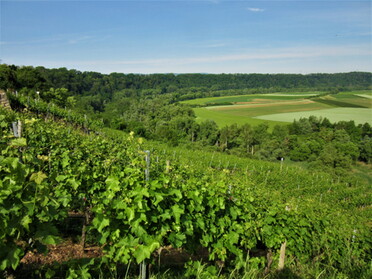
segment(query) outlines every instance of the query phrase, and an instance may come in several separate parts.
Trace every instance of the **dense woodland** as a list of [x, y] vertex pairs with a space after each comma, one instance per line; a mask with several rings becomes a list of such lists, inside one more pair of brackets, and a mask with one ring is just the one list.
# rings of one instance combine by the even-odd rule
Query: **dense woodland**
[[42, 67], [18, 66], [2, 64], [0, 68], [0, 88], [9, 88], [17, 90], [25, 88], [42, 91], [52, 88], [65, 88], [74, 95], [81, 96], [101, 96], [111, 100], [114, 92], [126, 89], [136, 90], [136, 95], [147, 96], [174, 93], [174, 99], [188, 99], [229, 94], [234, 93], [225, 90], [244, 90], [277, 91], [293, 89], [297, 90], [344, 90], [371, 89], [372, 73], [360, 72], [329, 74], [310, 74], [306, 75], [298, 74], [177, 74], [123, 74], [119, 73], [103, 74], [95, 72], [82, 72], [75, 70], [69, 70], [65, 68], [49, 69]]
[[129, 132], [133, 131], [138, 135], [149, 139], [165, 141], [173, 145], [184, 144], [191, 144], [193, 148], [207, 148], [243, 156], [274, 161], [282, 158], [294, 161], [307, 161], [312, 167], [327, 168], [339, 175], [357, 161], [370, 162], [372, 157], [372, 131], [369, 124], [357, 125], [352, 121], [333, 124], [326, 119], [318, 119], [314, 117], [299, 120], [287, 126], [277, 126], [271, 132], [265, 124], [254, 127], [247, 124], [240, 127], [234, 124], [223, 128], [218, 127], [215, 122], [210, 120], [197, 124], [192, 107], [177, 103], [181, 100], [203, 97], [266, 92], [320, 90], [332, 93], [345, 90], [371, 89], [372, 73], [357, 72], [334, 74], [311, 74], [307, 75], [293, 74], [155, 74], [149, 75], [112, 73], [108, 75], [92, 72], [82, 72], [65, 68], [55, 69], [47, 69], [43, 67], [18, 66], [2, 64], [0, 68], [0, 87], [28, 98], [35, 99], [40, 98], [47, 103], [52, 102], [59, 106], [77, 111], [101, 122], [104, 126]]

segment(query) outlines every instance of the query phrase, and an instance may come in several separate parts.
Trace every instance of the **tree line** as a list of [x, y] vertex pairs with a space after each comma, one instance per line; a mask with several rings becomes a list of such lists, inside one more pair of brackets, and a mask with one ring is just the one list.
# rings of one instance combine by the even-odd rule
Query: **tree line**
[[116, 91], [126, 89], [144, 90], [151, 89], [155, 94], [176, 93], [181, 96], [187, 94], [198, 93], [203, 95], [207, 93], [226, 90], [247, 89], [279, 90], [284, 89], [315, 89], [324, 90], [336, 88], [340, 90], [371, 89], [372, 72], [358, 72], [327, 74], [321, 73], [302, 75], [304, 74], [145, 74], [125, 74], [119, 73], [103, 74], [96, 72], [83, 72], [73, 69], [69, 70], [65, 68], [49, 69], [44, 67], [20, 66], [0, 64], [0, 88], [19, 90], [25, 87], [36, 90], [46, 90], [51, 87], [64, 88], [76, 95], [101, 95], [109, 98]]

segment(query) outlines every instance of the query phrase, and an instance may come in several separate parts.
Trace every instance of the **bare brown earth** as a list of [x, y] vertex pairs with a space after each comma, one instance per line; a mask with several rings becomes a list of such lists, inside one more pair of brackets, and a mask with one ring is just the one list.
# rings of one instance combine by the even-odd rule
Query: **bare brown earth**
[[[21, 261], [22, 264], [29, 265], [49, 265], [55, 263], [55, 262], [60, 263], [66, 262], [73, 259], [94, 258], [101, 257], [103, 253], [101, 248], [96, 246], [83, 248], [80, 244], [72, 243], [71, 241], [67, 241], [58, 245], [52, 245], [48, 246], [48, 254], [43, 254], [30, 251], [25, 255]], [[173, 248], [170, 246], [164, 247], [157, 250], [153, 255], [156, 259], [157, 264], [169, 266], [182, 266], [191, 259], [198, 259], [202, 258], [204, 261], [208, 261], [208, 251], [205, 249], [201, 249], [197, 252], [197, 256], [189, 254], [184, 250], [180, 248]]]
[[235, 102], [235, 104], [265, 104], [277, 102], [287, 102], [285, 101], [279, 100], [263, 99], [253, 99], [252, 101], [248, 102]]
[[81, 244], [77, 244], [70, 241], [66, 241], [62, 243], [57, 245], [48, 245], [48, 254], [41, 254], [34, 251], [29, 251], [20, 262], [26, 265], [31, 264], [49, 265], [55, 262], [62, 263], [74, 259], [90, 258], [94, 258], [102, 256], [102, 249], [96, 246], [83, 248]]

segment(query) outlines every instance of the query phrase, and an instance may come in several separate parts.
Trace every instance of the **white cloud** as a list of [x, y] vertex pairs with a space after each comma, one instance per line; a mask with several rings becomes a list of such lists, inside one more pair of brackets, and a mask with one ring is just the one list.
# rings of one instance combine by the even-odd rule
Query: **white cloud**
[[261, 12], [266, 11], [264, 9], [260, 8], [248, 7], [247, 10], [251, 12]]
[[0, 41], [0, 45], [14, 45], [14, 46], [18, 45], [22, 46], [23, 45], [37, 45], [54, 44], [58, 43], [59, 44], [76, 44], [82, 42], [92, 42], [97, 40], [98, 38], [94, 36], [87, 35], [71, 34], [67, 34], [63, 35], [57, 35], [52, 37], [36, 39], [24, 41], [20, 40], [21, 41]]
[[284, 48], [246, 49], [238, 53], [232, 54], [170, 58], [165, 57], [153, 59], [119, 59], [75, 60], [67, 60], [60, 59], [52, 61], [42, 60], [33, 61], [16, 58], [4, 59], [3, 63], [21, 65], [32, 65], [36, 66], [41, 65], [48, 67], [64, 67], [86, 71], [96, 71], [104, 73], [116, 72], [131, 73], [196, 73], [200, 72], [217, 73], [247, 73], [251, 72], [272, 73], [293, 73], [330, 72], [372, 71], [372, 66], [370, 57], [372, 57], [372, 51], [369, 44], [361, 44], [359, 45], [335, 46], [296, 46]]
[[155, 65], [160, 66], [165, 65], [183, 65], [205, 63], [230, 62], [237, 61], [263, 60], [282, 59], [299, 59], [306, 58], [348, 56], [365, 56], [372, 55], [372, 51], [369, 47], [369, 45], [361, 46], [363, 45], [356, 45], [352, 46], [347, 46], [343, 47], [337, 46], [292, 47], [286, 48], [262, 49], [250, 49], [238, 54], [229, 54], [217, 56], [184, 57], [176, 58], [143, 59], [135, 60], [103, 60], [81, 61], [75, 61], [79, 64], [90, 65], [108, 64], [106, 65]]
[[83, 37], [78, 37], [71, 39], [68, 40], [68, 44], [76, 44], [80, 42], [89, 41], [93, 40], [94, 39], [96, 38], [93, 36], [81, 36]]
[[191, 43], [184, 45], [181, 46], [183, 47], [187, 47], [204, 49], [213, 48], [220, 48], [230, 46], [231, 44], [230, 42], [216, 41], [206, 41], [202, 42], [199, 42]]

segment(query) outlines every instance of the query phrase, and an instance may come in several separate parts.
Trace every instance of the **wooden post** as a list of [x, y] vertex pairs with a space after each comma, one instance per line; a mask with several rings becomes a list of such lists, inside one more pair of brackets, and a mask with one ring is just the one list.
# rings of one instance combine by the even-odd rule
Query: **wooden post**
[[278, 270], [282, 270], [284, 268], [285, 260], [286, 243], [286, 240], [281, 246], [280, 251], [280, 255], [279, 259]]
[[264, 274], [267, 275], [269, 273], [271, 265], [273, 261], [272, 256], [272, 251], [273, 250], [269, 249], [266, 255], [267, 263], [266, 267], [265, 268]]
[[151, 151], [147, 150], [145, 151], [146, 155], [145, 159], [146, 163], [145, 175], [146, 181], [147, 182], [149, 181], [150, 171], [150, 152]]
[[81, 240], [81, 247], [82, 251], [84, 251], [86, 242], [86, 228], [89, 222], [90, 217], [89, 212], [90, 209], [86, 207], [84, 212], [83, 221], [82, 231]]
[[17, 122], [12, 122], [12, 126], [13, 134], [15, 137], [18, 137], [18, 135]]
[[21, 137], [22, 137], [22, 123], [19, 119], [18, 121], [18, 136]]
[[166, 173], [169, 173], [170, 171], [170, 162], [168, 159], [166, 162]]
[[12, 123], [13, 133], [15, 137], [19, 137], [18, 138], [22, 136], [22, 124], [20, 120], [17, 121], [13, 122]]
[[[145, 159], [146, 161], [145, 178], [146, 182], [148, 182], [150, 178], [150, 151], [148, 150], [145, 151], [146, 155]], [[147, 278], [146, 269], [147, 268], [146, 264], [146, 260], [143, 260], [142, 264], [141, 262], [140, 264], [139, 277], [141, 279], [145, 279]]]
[[282, 171], [283, 163], [284, 158], [282, 156], [280, 166], [280, 173]]

